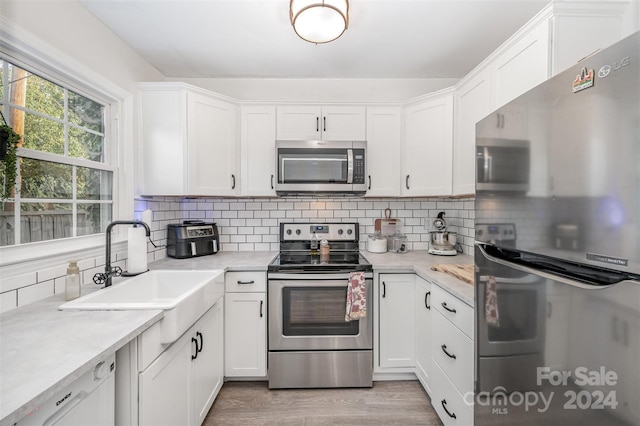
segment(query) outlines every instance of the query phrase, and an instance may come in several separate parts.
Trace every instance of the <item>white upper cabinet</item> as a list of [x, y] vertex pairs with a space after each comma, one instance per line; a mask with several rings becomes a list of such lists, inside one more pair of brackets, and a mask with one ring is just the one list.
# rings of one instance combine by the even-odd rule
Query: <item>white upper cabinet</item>
[[[582, 58], [621, 39], [622, 18], [623, 12], [619, 3], [586, 2], [565, 4], [561, 2], [553, 2], [516, 33], [456, 86], [455, 136], [453, 154], [453, 195], [474, 194], [475, 176], [475, 137], [476, 123], [507, 103], [558, 73], [575, 64]], [[529, 121], [530, 111], [513, 108], [495, 114], [493, 120], [487, 120], [482, 131], [488, 137], [508, 139], [528, 139], [532, 125]]]
[[545, 20], [513, 42], [511, 46], [493, 60], [494, 74], [493, 78], [494, 106], [498, 108], [546, 80], [549, 76], [549, 21]]
[[367, 107], [367, 166], [368, 174], [367, 179], [368, 183], [367, 196], [383, 197], [388, 196], [396, 196], [400, 194], [400, 163], [402, 132], [402, 109], [398, 107]]
[[241, 196], [275, 196], [274, 184], [275, 172], [276, 110], [274, 106], [250, 106], [241, 106], [240, 130], [241, 134]]
[[321, 107], [317, 106], [283, 106], [277, 108], [277, 140], [326, 140], [343, 141], [366, 140], [366, 107], [334, 106]]
[[433, 196], [452, 195], [452, 156], [453, 134], [453, 90], [447, 89], [440, 92], [426, 100], [405, 108], [404, 126], [405, 131], [402, 149], [402, 167], [401, 196]]
[[583, 58], [620, 40], [622, 36], [622, 20], [625, 5], [619, 2], [606, 3], [602, 2], [552, 2], [504, 44], [496, 53], [492, 61], [494, 69], [493, 82], [494, 109], [498, 108], [556, 74], [579, 62]]
[[455, 116], [455, 137], [453, 147], [453, 195], [471, 194], [475, 193], [475, 179], [476, 153], [475, 149], [476, 137], [476, 123], [486, 116], [491, 112], [491, 77], [490, 70], [486, 68], [475, 74], [471, 75], [457, 88], [455, 98], [456, 109]]
[[140, 84], [142, 158], [143, 170], [142, 195], [216, 195], [221, 196], [238, 194], [239, 186], [237, 167], [237, 146], [236, 137], [237, 107], [232, 103], [209, 94], [194, 87], [179, 83]]

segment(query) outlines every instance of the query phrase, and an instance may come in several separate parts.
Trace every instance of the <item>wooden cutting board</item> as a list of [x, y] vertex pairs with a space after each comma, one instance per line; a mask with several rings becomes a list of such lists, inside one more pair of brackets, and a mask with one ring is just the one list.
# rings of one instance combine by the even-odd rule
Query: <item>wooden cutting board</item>
[[376, 219], [374, 222], [374, 231], [380, 231], [382, 236], [390, 236], [394, 234], [399, 231], [400, 221], [399, 219], [391, 219], [391, 209], [387, 208], [385, 211], [385, 219]]
[[474, 264], [467, 264], [463, 265], [459, 264], [437, 264], [432, 266], [432, 270], [446, 273], [468, 284], [473, 285], [474, 275]]

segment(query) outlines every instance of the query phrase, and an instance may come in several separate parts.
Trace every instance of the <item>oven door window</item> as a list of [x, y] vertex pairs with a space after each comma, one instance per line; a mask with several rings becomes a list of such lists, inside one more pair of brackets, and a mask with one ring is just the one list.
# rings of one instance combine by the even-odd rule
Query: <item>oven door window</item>
[[538, 302], [536, 292], [533, 290], [498, 289], [497, 300], [498, 300], [499, 326], [488, 325], [488, 338], [490, 342], [507, 342], [523, 340], [530, 340], [537, 337], [537, 328]]
[[348, 161], [347, 150], [343, 149], [278, 149], [279, 183], [347, 183], [348, 179]]
[[347, 291], [345, 286], [338, 287], [286, 287], [282, 290], [283, 302], [283, 336], [318, 336], [333, 335], [354, 336], [359, 334], [359, 321], [345, 322], [346, 298]]

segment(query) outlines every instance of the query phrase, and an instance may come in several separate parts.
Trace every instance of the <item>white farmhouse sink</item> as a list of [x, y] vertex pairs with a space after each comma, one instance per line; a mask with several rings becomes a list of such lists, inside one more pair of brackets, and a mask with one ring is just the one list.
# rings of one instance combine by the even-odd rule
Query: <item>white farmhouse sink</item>
[[170, 343], [176, 340], [181, 335], [224, 294], [224, 270], [153, 270], [63, 304], [58, 309], [63, 310], [138, 310], [142, 309], [163, 310], [164, 316], [161, 321], [162, 343]]

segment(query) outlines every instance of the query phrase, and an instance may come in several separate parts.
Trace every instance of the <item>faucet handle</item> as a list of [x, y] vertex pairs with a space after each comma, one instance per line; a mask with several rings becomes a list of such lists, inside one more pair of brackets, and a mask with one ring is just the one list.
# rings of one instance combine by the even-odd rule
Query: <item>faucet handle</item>
[[106, 283], [106, 279], [107, 277], [105, 273], [96, 273], [93, 277], [92, 279], [95, 284], [98, 285], [102, 285]]
[[121, 267], [119, 266], [115, 266], [114, 268], [113, 266], [110, 272], [110, 273], [112, 276], [119, 277], [121, 276], [123, 272]]

